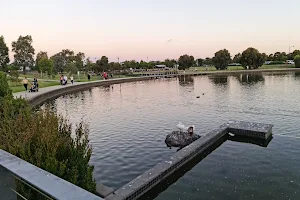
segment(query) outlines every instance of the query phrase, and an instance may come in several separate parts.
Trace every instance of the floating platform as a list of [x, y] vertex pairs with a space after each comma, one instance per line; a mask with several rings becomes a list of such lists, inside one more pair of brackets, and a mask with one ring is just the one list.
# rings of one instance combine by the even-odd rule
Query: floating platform
[[[105, 198], [107, 200], [133, 200], [137, 199], [149, 191], [182, 167], [189, 162], [198, 155], [206, 151], [217, 143], [225, 137], [228, 137], [228, 133], [232, 133], [240, 138], [235, 141], [239, 141], [243, 142], [242, 138], [246, 138], [257, 139], [266, 141], [266, 145], [270, 141], [270, 137], [272, 137], [272, 129], [273, 125], [269, 124], [265, 124], [249, 122], [237, 121], [230, 121], [222, 125], [217, 129], [214, 130], [203, 136], [199, 139], [177, 152], [170, 158], [156, 165], [152, 168], [147, 171], [128, 183]], [[231, 137], [233, 142], [235, 137]], [[250, 142], [254, 144], [256, 142]]]

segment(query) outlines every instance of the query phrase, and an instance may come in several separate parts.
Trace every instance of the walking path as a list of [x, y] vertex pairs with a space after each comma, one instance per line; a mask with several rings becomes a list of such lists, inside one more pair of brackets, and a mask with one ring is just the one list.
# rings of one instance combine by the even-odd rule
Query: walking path
[[42, 95], [49, 92], [63, 88], [71, 87], [74, 86], [88, 83], [86, 82], [74, 82], [74, 84], [60, 85], [47, 87], [41, 88], [39, 88], [39, 92], [31, 92], [27, 91], [19, 92], [13, 94], [15, 98], [24, 98], [28, 100], [32, 99], [40, 95]]

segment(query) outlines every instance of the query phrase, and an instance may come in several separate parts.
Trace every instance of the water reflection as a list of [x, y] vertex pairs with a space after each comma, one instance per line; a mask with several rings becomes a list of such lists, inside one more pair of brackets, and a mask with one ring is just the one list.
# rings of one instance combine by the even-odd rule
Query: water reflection
[[186, 75], [180, 75], [178, 76], [179, 84], [182, 86], [193, 86], [194, 84], [194, 80], [192, 76]]
[[238, 74], [240, 75], [235, 75], [235, 77], [240, 81], [238, 82], [245, 83], [256, 83], [261, 82], [265, 80], [263, 75], [261, 74]]
[[300, 76], [300, 72], [295, 72], [294, 76], [295, 74], [295, 78], [296, 77]]
[[208, 76], [209, 78], [214, 84], [219, 85], [227, 85], [228, 83], [228, 76], [226, 75], [220, 75], [218, 76]]

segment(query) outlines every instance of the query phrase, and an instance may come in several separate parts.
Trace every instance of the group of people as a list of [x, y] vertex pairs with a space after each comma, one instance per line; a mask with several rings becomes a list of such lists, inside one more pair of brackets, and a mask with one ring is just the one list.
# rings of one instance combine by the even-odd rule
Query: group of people
[[[67, 75], [61, 75], [60, 78], [60, 84], [62, 85], [66, 85], [68, 83], [68, 79]], [[70, 79], [72, 86], [74, 82], [74, 80], [73, 75], [72, 77], [71, 75]]]
[[36, 77], [34, 77], [32, 84], [31, 83], [30, 87], [28, 91], [29, 81], [26, 77], [23, 79], [23, 84], [26, 91], [33, 92], [38, 92], [38, 81]]

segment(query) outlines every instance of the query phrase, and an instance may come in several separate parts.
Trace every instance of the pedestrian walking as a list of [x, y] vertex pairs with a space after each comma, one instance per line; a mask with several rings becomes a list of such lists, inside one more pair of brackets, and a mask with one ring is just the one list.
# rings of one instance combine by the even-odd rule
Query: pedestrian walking
[[26, 91], [29, 89], [27, 89], [28, 87], [28, 79], [25, 77], [23, 80], [23, 84]]
[[74, 79], [72, 75], [70, 78], [72, 84], [73, 86]]

